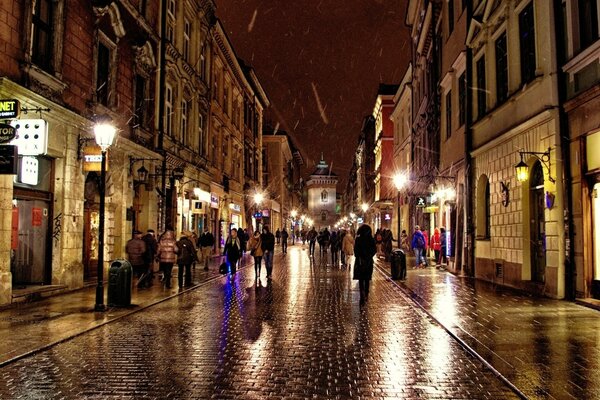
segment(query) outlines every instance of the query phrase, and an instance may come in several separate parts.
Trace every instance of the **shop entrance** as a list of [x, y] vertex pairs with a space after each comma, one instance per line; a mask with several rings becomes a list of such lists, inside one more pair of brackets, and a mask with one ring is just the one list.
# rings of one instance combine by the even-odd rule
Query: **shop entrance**
[[14, 289], [33, 284], [51, 284], [51, 247], [50, 243], [51, 199], [49, 193], [33, 191], [27, 191], [15, 189], [15, 198], [13, 202], [12, 222], [13, 232], [11, 240], [11, 270]]
[[94, 172], [90, 172], [87, 176], [85, 186], [84, 218], [83, 249], [84, 281], [95, 280], [97, 277], [98, 255], [98, 244], [99, 236], [98, 232], [99, 224], [99, 176]]
[[544, 214], [545, 206], [544, 183], [543, 169], [540, 162], [536, 162], [533, 166], [530, 181], [530, 219], [531, 263], [531, 277], [533, 282], [544, 283], [545, 278], [546, 258], [545, 216]]
[[[595, 183], [592, 192], [592, 224], [593, 238], [592, 236], [593, 250], [592, 264], [593, 268], [593, 277], [594, 281], [600, 281], [600, 183]], [[600, 293], [594, 293], [594, 298], [600, 298]]]

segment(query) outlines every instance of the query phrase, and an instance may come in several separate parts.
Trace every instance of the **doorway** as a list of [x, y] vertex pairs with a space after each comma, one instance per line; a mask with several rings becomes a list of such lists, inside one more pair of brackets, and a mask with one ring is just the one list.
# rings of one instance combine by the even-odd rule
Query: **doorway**
[[83, 244], [83, 258], [84, 281], [96, 280], [97, 276], [98, 256], [99, 231], [99, 176], [94, 172], [89, 172], [86, 178], [84, 194], [85, 199], [84, 206], [84, 221]]
[[545, 279], [546, 257], [545, 215], [545, 205], [544, 178], [542, 164], [537, 160], [533, 166], [530, 178], [530, 231], [531, 253], [531, 278], [533, 282], [544, 283]]
[[[593, 187], [592, 194], [592, 232], [593, 254], [592, 259], [593, 279], [595, 281], [600, 281], [600, 183], [595, 183]], [[594, 297], [600, 298], [600, 293], [594, 293]]]

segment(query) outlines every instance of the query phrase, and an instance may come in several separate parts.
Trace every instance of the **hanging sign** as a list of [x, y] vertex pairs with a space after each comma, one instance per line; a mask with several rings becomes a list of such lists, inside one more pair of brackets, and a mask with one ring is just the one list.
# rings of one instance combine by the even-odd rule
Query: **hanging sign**
[[0, 147], [0, 174], [8, 175], [12, 175], [17, 174], [17, 164], [18, 158], [17, 147], [12, 145], [4, 145]]
[[[102, 154], [100, 146], [86, 146], [83, 150], [83, 172], [89, 172], [93, 171], [96, 172], [100, 172], [101, 170]], [[108, 164], [110, 163], [106, 162], [106, 170], [108, 170]], [[108, 162], [108, 153], [106, 153], [107, 160]]]
[[19, 114], [20, 108], [19, 101], [15, 99], [2, 99], [0, 102], [0, 118], [5, 119], [17, 118]]
[[12, 126], [8, 124], [0, 124], [0, 144], [8, 143], [14, 139], [16, 135], [16, 129]]
[[416, 202], [416, 207], [426, 207], [426, 201], [425, 197], [417, 197]]
[[16, 136], [10, 143], [18, 147], [19, 155], [28, 155], [32, 156], [39, 155], [43, 155], [47, 153], [48, 137], [48, 125], [46, 121], [42, 119], [21, 119], [11, 121], [11, 125], [16, 129]]

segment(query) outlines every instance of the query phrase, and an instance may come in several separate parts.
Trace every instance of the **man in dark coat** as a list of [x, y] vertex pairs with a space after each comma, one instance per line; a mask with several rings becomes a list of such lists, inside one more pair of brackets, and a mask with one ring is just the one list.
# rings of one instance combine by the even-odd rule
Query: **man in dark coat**
[[143, 283], [147, 287], [151, 286], [153, 282], [154, 272], [154, 263], [157, 252], [158, 247], [158, 243], [156, 239], [154, 230], [148, 229], [146, 234], [142, 238], [146, 246], [146, 251], [144, 254], [144, 259], [146, 264], [147, 270], [147, 276]]
[[192, 286], [191, 267], [192, 263], [197, 259], [196, 249], [191, 239], [192, 233], [188, 231], [183, 231], [182, 235], [177, 244], [179, 251], [177, 259], [178, 269], [178, 280], [179, 288], [184, 288], [184, 276], [185, 278], [185, 286]]
[[375, 240], [372, 235], [372, 231], [369, 225], [363, 223], [357, 231], [354, 248], [355, 262], [353, 274], [353, 280], [359, 280], [360, 298], [360, 303], [363, 304], [368, 300], [369, 290], [369, 286], [373, 271], [373, 257], [377, 252]]
[[204, 270], [208, 272], [210, 258], [212, 253], [215, 242], [214, 236], [212, 234], [207, 228], [204, 233], [200, 237], [198, 241], [198, 245], [200, 246], [201, 250], [201, 254], [203, 259], [204, 265]]
[[263, 258], [265, 261], [265, 265], [267, 272], [267, 278], [271, 279], [273, 264], [273, 254], [275, 246], [275, 237], [270, 231], [268, 226], [263, 226], [263, 232], [261, 235], [261, 247], [263, 251]]
[[285, 227], [282, 231], [281, 234], [281, 242], [282, 252], [283, 254], [287, 254], [288, 241], [289, 235]]
[[135, 230], [133, 232], [133, 238], [128, 241], [126, 245], [126, 251], [128, 258], [133, 270], [134, 275], [138, 278], [138, 284], [140, 283], [140, 279], [145, 272], [147, 271], [146, 267], [146, 263], [144, 258], [144, 254], [146, 251], [146, 247], [145, 243], [142, 239], [142, 232]]

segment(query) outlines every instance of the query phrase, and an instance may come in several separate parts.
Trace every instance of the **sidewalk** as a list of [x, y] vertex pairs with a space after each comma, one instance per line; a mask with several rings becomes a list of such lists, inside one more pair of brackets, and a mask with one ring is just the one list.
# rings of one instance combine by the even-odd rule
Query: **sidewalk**
[[[450, 333], [484, 359], [521, 391], [530, 398], [582, 399], [587, 398], [600, 398], [600, 312], [568, 301], [535, 297], [506, 288], [464, 277], [456, 276], [448, 272], [431, 267], [424, 269], [412, 269], [409, 264], [406, 281], [395, 283], [415, 302], [441, 324]], [[377, 265], [389, 276], [390, 272], [389, 263], [378, 261]]]
[[[81, 334], [105, 324], [183, 293], [222, 276], [218, 271], [218, 267], [222, 260], [221, 256], [212, 258], [208, 271], [203, 271], [203, 264], [199, 264], [192, 271], [193, 286], [179, 291], [177, 283], [177, 266], [173, 267], [172, 289], [165, 289], [155, 273], [154, 285], [147, 289], [138, 289], [134, 286], [132, 293], [132, 306], [125, 308], [110, 308], [104, 312], [93, 312], [95, 302], [96, 286], [87, 287], [76, 291], [47, 298], [43, 300], [30, 303], [16, 303], [12, 307], [0, 310], [0, 366]], [[251, 262], [252, 258], [247, 252], [243, 260], [244, 264]], [[105, 283], [105, 305], [107, 301], [107, 283]]]

